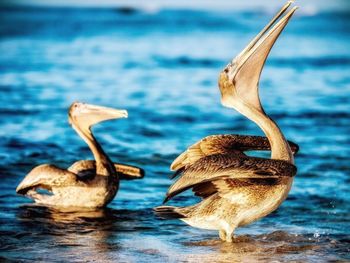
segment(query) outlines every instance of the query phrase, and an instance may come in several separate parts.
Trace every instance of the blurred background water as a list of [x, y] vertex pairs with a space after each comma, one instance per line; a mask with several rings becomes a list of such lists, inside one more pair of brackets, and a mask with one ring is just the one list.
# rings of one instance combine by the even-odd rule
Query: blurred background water
[[[349, 219], [350, 91], [350, 18], [348, 9], [305, 12], [301, 9], [292, 20], [272, 51], [262, 75], [260, 93], [265, 110], [280, 126], [288, 139], [297, 142], [301, 149], [296, 159], [298, 173], [289, 196], [279, 209], [265, 218], [237, 231], [238, 238], [234, 244], [221, 243], [216, 232], [192, 228], [178, 221], [163, 221], [153, 215], [152, 208], [160, 204], [170, 183], [169, 165], [175, 157], [189, 146], [204, 136], [223, 133], [262, 134], [255, 124], [233, 111], [222, 107], [217, 82], [218, 73], [258, 32], [272, 18], [273, 12], [252, 8], [245, 10], [203, 10], [172, 8], [150, 9], [120, 8], [88, 8], [6, 7], [2, 6], [0, 13], [0, 261], [141, 262], [235, 262], [270, 261], [346, 262], [349, 258]], [[70, 127], [67, 120], [67, 108], [75, 100], [129, 110], [129, 119], [106, 122], [94, 128], [94, 133], [113, 160], [141, 166], [146, 170], [146, 177], [139, 181], [123, 181], [117, 197], [106, 209], [92, 213], [60, 213], [31, 205], [29, 200], [15, 194], [15, 187], [33, 167], [42, 163], [51, 163], [67, 167], [76, 160], [93, 158], [89, 149]], [[194, 203], [194, 198], [187, 194], [173, 201], [178, 204]]]

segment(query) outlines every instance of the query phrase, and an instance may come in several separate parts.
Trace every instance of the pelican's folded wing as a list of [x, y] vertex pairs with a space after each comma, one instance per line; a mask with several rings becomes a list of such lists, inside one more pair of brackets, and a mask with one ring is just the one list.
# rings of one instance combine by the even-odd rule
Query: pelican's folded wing
[[296, 174], [296, 168], [294, 165], [282, 160], [278, 160], [250, 157], [240, 157], [238, 158], [229, 154], [213, 154], [202, 158], [193, 164], [183, 169], [179, 178], [174, 184], [169, 187], [165, 201], [182, 192], [199, 184], [225, 178], [240, 179], [245, 178], [249, 179], [254, 178], [270, 178], [291, 177]]
[[145, 173], [143, 169], [138, 167], [124, 164], [116, 163], [114, 163], [114, 165], [116, 170], [120, 175], [120, 179], [124, 180], [128, 180], [141, 179], [144, 177]]
[[67, 170], [62, 169], [53, 165], [45, 164], [36, 167], [23, 179], [16, 189], [16, 192], [20, 194], [26, 194], [28, 190], [39, 187], [50, 190], [54, 187], [60, 187], [74, 185], [85, 185], [84, 183], [78, 180], [77, 175]]
[[[128, 180], [139, 179], [143, 178], [145, 173], [144, 170], [138, 167], [124, 164], [117, 163], [113, 163], [116, 170], [119, 174], [121, 180]], [[96, 167], [95, 160], [81, 160], [76, 162], [68, 168], [68, 170], [79, 175], [79, 176], [83, 178], [86, 177], [91, 177], [89, 176], [91, 173], [91, 176], [95, 176], [96, 172]]]
[[[262, 185], [266, 185], [270, 186], [281, 182], [275, 178], [271, 178], [265, 177], [267, 178], [239, 178], [241, 179], [224, 178], [197, 184], [193, 186], [192, 190], [197, 197], [206, 198], [214, 194], [219, 193], [220, 196], [225, 198], [226, 195], [229, 195], [233, 192], [231, 191], [244, 188], [252, 186]], [[241, 193], [244, 194], [245, 190], [242, 190]]]
[[[191, 146], [184, 152], [175, 159], [171, 165], [171, 170], [179, 170], [184, 168], [189, 165], [193, 164], [200, 159], [206, 156], [214, 154], [225, 154], [230, 153], [237, 156], [245, 156], [242, 152], [246, 151], [255, 150], [270, 150], [271, 148], [270, 144], [267, 138], [262, 136], [250, 136], [242, 135], [229, 134], [225, 135], [214, 135], [208, 136], [199, 141]], [[299, 146], [293, 142], [289, 141], [288, 142], [293, 153], [295, 154], [299, 151]]]
[[[175, 159], [171, 165], [170, 170], [178, 170], [183, 168], [189, 165], [193, 164], [200, 159], [206, 156], [214, 154], [223, 154], [228, 152], [228, 151], [234, 154], [235, 148], [230, 146], [235, 143], [236, 139], [236, 135], [212, 135], [204, 138], [197, 142], [191, 146], [184, 152]], [[238, 148], [236, 154], [241, 155]]]

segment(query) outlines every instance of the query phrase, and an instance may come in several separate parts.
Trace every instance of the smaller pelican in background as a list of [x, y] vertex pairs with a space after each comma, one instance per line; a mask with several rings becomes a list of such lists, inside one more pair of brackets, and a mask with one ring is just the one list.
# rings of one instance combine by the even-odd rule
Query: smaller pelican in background
[[[16, 192], [31, 198], [38, 204], [62, 208], [67, 208], [80, 209], [85, 208], [90, 209], [103, 207], [113, 200], [119, 188], [119, 179], [138, 179], [144, 177], [144, 171], [137, 167], [117, 163], [113, 163], [92, 134], [91, 127], [96, 124], [107, 120], [123, 118], [127, 118], [127, 111], [75, 102], [69, 107], [69, 121], [73, 128], [78, 134], [88, 145], [93, 154], [95, 160], [81, 160], [76, 162], [67, 169], [62, 169], [54, 165], [48, 164], [39, 165], [30, 172], [17, 187]], [[48, 191], [48, 193], [40, 193], [39, 188]]]

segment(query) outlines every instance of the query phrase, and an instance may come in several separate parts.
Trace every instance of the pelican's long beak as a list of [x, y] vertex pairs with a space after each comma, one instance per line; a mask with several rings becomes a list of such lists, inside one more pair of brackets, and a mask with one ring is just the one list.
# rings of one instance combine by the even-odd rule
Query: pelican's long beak
[[[220, 73], [219, 85], [222, 96], [222, 102], [224, 106], [232, 107], [233, 104], [238, 100], [248, 104], [262, 111], [258, 93], [258, 85], [262, 69], [271, 49], [279, 36], [298, 7], [293, 7], [287, 14], [283, 15], [292, 3], [290, 0], [253, 40], [248, 45], [230, 64], [226, 66], [224, 70]], [[280, 20], [276, 23], [279, 18]]]
[[84, 104], [84, 106], [82, 109], [82, 113], [87, 114], [87, 116], [94, 117], [92, 118], [98, 119], [98, 122], [100, 122], [112, 119], [127, 118], [128, 114], [126, 110], [123, 110], [105, 107], [94, 105], [88, 104]]
[[93, 125], [107, 120], [123, 118], [127, 118], [128, 114], [126, 110], [115, 109], [113, 108], [105, 107], [77, 102], [76, 102], [71, 105], [69, 112], [69, 119], [71, 123], [77, 125], [82, 128], [89, 128]]
[[[240, 59], [243, 59], [245, 55], [254, 48], [258, 48], [259, 44], [257, 44], [260, 40], [264, 39], [263, 37], [266, 33], [266, 32], [270, 30], [270, 32], [267, 34], [265, 38], [269, 37], [267, 35], [272, 33], [272, 32], [278, 25], [276, 24], [272, 30], [269, 29], [273, 28], [272, 27], [279, 18], [283, 15], [293, 2], [294, 1], [288, 1], [279, 11], [273, 18], [245, 48], [239, 54], [232, 62], [233, 63], [237, 62], [238, 64]], [[271, 50], [272, 46], [288, 22], [288, 21], [292, 15], [298, 7], [294, 7], [286, 16], [279, 21], [279, 23], [283, 23], [283, 26], [279, 31], [277, 36], [274, 40], [270, 47]]]

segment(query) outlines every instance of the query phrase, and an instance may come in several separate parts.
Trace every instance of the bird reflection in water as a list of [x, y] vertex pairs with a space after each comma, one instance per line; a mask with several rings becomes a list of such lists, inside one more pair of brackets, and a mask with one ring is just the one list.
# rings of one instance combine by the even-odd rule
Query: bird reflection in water
[[23, 227], [23, 230], [40, 235], [45, 236], [46, 239], [50, 238], [49, 244], [61, 250], [60, 256], [64, 253], [64, 259], [66, 260], [79, 258], [83, 262], [104, 262], [114, 260], [119, 260], [117, 251], [120, 249], [120, 242], [116, 235], [118, 235], [118, 229], [125, 229], [128, 225], [127, 221], [133, 219], [127, 216], [128, 212], [123, 210], [123, 218], [119, 217], [120, 211], [108, 208], [95, 210], [71, 211], [68, 210], [60, 211], [50, 208], [34, 205], [22, 206], [17, 216]]
[[[215, 239], [209, 239], [184, 243], [183, 245], [191, 248], [200, 247], [208, 248], [208, 253], [194, 254], [191, 257], [202, 262], [254, 262], [260, 260], [268, 262], [275, 259], [278, 263], [282, 255], [287, 256], [291, 261], [299, 253], [305, 251], [311, 255], [316, 252], [319, 247], [315, 239], [307, 236], [301, 235], [290, 234], [284, 231], [276, 231], [268, 234], [256, 235], [242, 235], [234, 237], [231, 243], [225, 242]], [[321, 242], [327, 242], [330, 240], [324, 240]]]

